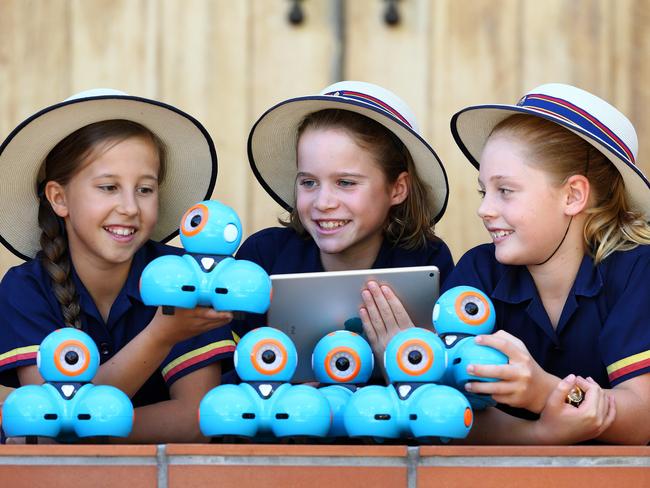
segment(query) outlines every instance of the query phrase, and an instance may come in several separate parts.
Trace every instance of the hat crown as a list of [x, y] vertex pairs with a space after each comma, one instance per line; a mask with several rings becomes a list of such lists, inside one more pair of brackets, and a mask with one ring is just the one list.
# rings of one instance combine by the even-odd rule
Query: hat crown
[[93, 98], [107, 96], [128, 96], [128, 94], [119, 90], [114, 89], [110, 88], [93, 88], [76, 93], [69, 97], [64, 100], [66, 102], [80, 99]]
[[349, 98], [382, 110], [392, 117], [398, 119], [419, 134], [419, 127], [417, 121], [413, 112], [406, 102], [389, 90], [374, 84], [366, 82], [345, 80], [335, 83], [322, 90], [318, 95], [335, 96]]
[[538, 86], [526, 93], [516, 105], [561, 118], [572, 125], [588, 132], [624, 159], [634, 164], [638, 153], [638, 139], [634, 127], [627, 117], [613, 106], [604, 100], [584, 90], [570, 85], [558, 83], [551, 83]]

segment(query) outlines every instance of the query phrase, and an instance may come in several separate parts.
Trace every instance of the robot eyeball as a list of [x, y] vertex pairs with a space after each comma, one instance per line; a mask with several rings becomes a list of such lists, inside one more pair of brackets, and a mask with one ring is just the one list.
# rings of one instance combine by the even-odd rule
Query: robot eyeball
[[419, 375], [428, 371], [433, 363], [434, 355], [432, 349], [427, 343], [420, 339], [415, 339], [404, 342], [397, 351], [397, 364], [402, 371], [408, 374], [415, 375]]
[[316, 379], [321, 383], [366, 383], [371, 376], [374, 365], [374, 357], [368, 342], [359, 335], [347, 330], [337, 330], [321, 338], [315, 346], [312, 356], [312, 366]]
[[386, 348], [384, 359], [387, 374], [391, 382], [419, 382], [438, 381], [445, 372], [445, 348], [440, 338], [433, 332], [418, 327], [414, 327], [400, 332], [393, 337]]
[[458, 316], [466, 323], [472, 325], [479, 325], [485, 322], [489, 317], [492, 312], [490, 304], [487, 301], [483, 294], [469, 291], [459, 295], [456, 301], [456, 308]]
[[331, 379], [337, 382], [346, 382], [354, 380], [357, 376], [361, 367], [361, 361], [358, 354], [352, 348], [340, 347], [330, 351], [325, 358], [325, 368], [328, 375]]
[[493, 305], [489, 298], [481, 290], [468, 286], [458, 286], [448, 290], [440, 296], [435, 305], [432, 316], [435, 329], [439, 334], [459, 333], [473, 335], [492, 333], [495, 323], [495, 314]]
[[71, 381], [74, 377], [74, 381], [90, 381], [96, 373], [99, 366], [99, 354], [95, 345], [91, 338], [82, 331], [71, 328], [62, 328], [48, 335], [42, 342], [39, 348], [37, 359], [38, 370], [46, 381]]
[[206, 205], [200, 203], [191, 207], [184, 215], [181, 220], [180, 230], [183, 235], [188, 236], [192, 236], [197, 234], [201, 231], [208, 221], [209, 211]]
[[260, 327], [249, 332], [241, 338], [237, 346], [235, 368], [241, 379], [245, 381], [289, 381], [294, 374], [297, 363], [297, 354], [294, 344], [287, 335], [276, 329], [269, 327]]
[[283, 344], [278, 341], [271, 339], [263, 339], [253, 346], [252, 363], [255, 369], [262, 374], [267, 375], [273, 375], [279, 372], [285, 367], [287, 360], [287, 351]]
[[87, 347], [81, 342], [74, 340], [69, 340], [60, 344], [54, 353], [54, 362], [56, 367], [62, 374], [70, 376], [76, 376], [84, 372], [90, 366], [90, 353]]

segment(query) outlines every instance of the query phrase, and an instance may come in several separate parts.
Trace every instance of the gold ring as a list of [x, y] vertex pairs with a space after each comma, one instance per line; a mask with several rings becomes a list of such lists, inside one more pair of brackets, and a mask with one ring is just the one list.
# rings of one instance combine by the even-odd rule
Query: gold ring
[[583, 390], [579, 387], [575, 385], [567, 395], [565, 402], [577, 408], [581, 404], [584, 399], [584, 394]]

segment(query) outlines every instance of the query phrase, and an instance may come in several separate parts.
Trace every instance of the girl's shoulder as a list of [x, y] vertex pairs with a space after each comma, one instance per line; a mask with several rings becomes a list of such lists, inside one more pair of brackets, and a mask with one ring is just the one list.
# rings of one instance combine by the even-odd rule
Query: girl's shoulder
[[646, 272], [650, 272], [650, 245], [639, 245], [632, 249], [614, 252], [597, 265], [603, 277], [605, 283], [619, 282], [626, 283], [632, 278], [640, 273]]
[[11, 289], [18, 286], [25, 286], [29, 284], [38, 285], [38, 284], [49, 285], [50, 278], [40, 259], [35, 258], [10, 268], [6, 271], [0, 283], [0, 289]]

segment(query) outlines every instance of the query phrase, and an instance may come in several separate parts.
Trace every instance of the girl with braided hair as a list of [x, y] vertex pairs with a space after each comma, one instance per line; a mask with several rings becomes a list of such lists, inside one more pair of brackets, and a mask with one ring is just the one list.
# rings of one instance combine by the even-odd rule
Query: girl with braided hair
[[116, 386], [130, 396], [137, 410], [133, 430], [127, 442], [184, 442], [202, 439], [195, 414], [202, 396], [220, 382], [220, 360], [230, 357], [234, 348], [229, 327], [220, 327], [232, 321], [232, 314], [201, 307], [191, 310], [179, 309], [171, 316], [141, 302], [138, 283], [141, 272], [152, 259], [165, 254], [181, 254], [183, 250], [161, 244], [175, 236], [182, 213], [196, 202], [210, 197], [216, 178], [216, 156], [212, 140], [199, 122], [172, 106], [110, 90], [87, 91], [37, 113], [18, 126], [0, 147], [0, 192], [6, 207], [0, 219], [0, 240], [11, 252], [28, 261], [7, 271], [0, 285], [0, 383], [13, 387], [43, 382], [36, 366], [36, 352], [42, 339], [55, 329], [66, 326], [78, 328], [89, 334], [98, 346], [102, 364], [94, 382]]

